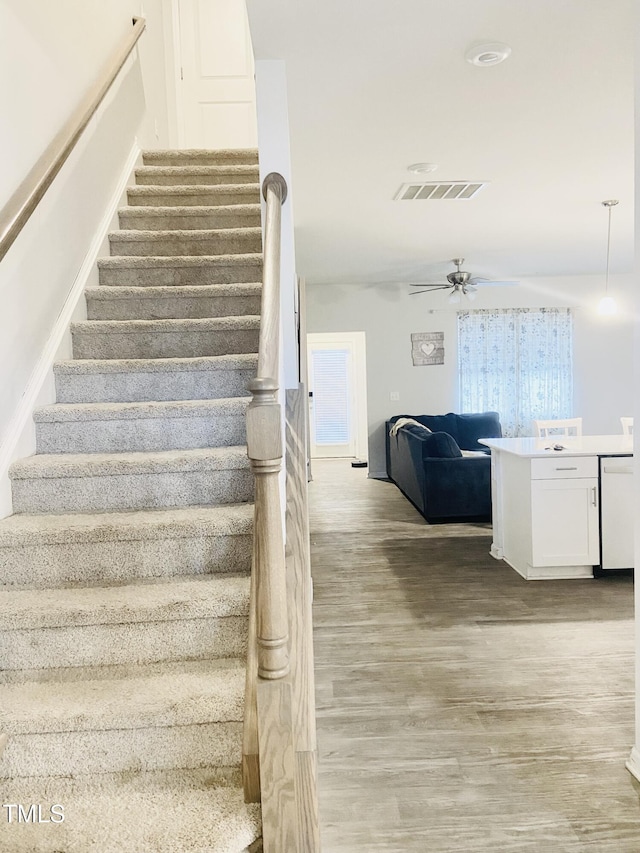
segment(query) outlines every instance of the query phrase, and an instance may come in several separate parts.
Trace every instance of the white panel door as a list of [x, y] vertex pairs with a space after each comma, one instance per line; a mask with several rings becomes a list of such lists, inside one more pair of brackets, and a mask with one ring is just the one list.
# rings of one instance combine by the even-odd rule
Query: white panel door
[[599, 565], [599, 535], [598, 478], [563, 479], [533, 480], [532, 485], [532, 531], [533, 563], [534, 567], [556, 566]]
[[257, 135], [253, 57], [245, 4], [245, 0], [179, 0], [179, 45], [181, 76], [179, 93], [181, 124], [180, 145], [187, 148], [236, 148], [257, 147]]
[[356, 457], [366, 458], [366, 367], [364, 363], [364, 333], [314, 333], [307, 336], [307, 355], [310, 435], [310, 454], [312, 458], [331, 457]]

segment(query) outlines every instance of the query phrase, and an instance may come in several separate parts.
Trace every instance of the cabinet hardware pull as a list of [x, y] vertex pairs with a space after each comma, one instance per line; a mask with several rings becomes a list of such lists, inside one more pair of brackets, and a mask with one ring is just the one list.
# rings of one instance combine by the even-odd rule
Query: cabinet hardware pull
[[571, 471], [578, 470], [576, 465], [573, 467], [556, 467], [556, 469], [554, 470], [561, 471]]
[[593, 485], [592, 490], [593, 497], [592, 500], [592, 504], [594, 507], [597, 506], [597, 487]]
[[626, 466], [617, 468], [613, 467], [605, 467], [603, 468], [603, 472], [609, 474], [633, 474], [633, 468], [630, 466]]

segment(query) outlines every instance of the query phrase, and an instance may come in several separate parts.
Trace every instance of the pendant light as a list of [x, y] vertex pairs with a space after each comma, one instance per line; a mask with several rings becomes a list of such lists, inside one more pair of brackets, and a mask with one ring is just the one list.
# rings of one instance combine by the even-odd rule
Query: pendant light
[[598, 305], [598, 312], [600, 315], [607, 316], [615, 315], [617, 312], [617, 306], [613, 297], [609, 295], [608, 289], [609, 281], [610, 248], [611, 226], [611, 220], [612, 208], [618, 204], [619, 200], [606, 200], [601, 203], [608, 209], [607, 253], [606, 262], [605, 293]]

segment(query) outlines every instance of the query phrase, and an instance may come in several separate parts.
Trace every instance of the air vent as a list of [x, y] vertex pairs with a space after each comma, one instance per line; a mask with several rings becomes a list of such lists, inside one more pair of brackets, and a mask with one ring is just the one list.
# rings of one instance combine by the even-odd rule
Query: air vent
[[481, 182], [471, 182], [457, 181], [453, 182], [409, 183], [401, 185], [393, 200], [469, 200], [488, 184]]

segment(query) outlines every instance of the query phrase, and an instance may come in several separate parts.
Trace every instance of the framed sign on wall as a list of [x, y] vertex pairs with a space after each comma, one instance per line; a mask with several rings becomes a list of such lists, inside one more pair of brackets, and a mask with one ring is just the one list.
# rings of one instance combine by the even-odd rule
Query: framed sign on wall
[[411, 333], [412, 353], [413, 366], [434, 365], [440, 365], [444, 364], [444, 332]]

